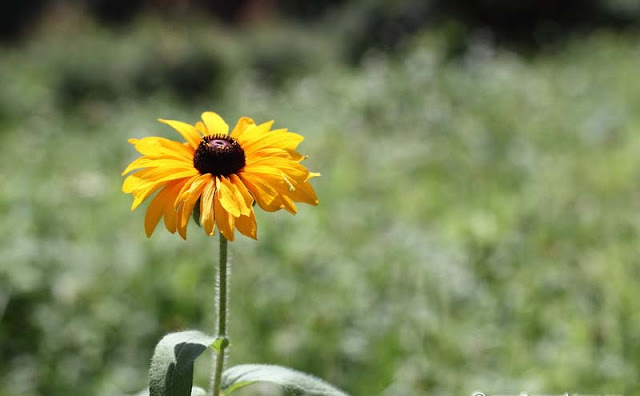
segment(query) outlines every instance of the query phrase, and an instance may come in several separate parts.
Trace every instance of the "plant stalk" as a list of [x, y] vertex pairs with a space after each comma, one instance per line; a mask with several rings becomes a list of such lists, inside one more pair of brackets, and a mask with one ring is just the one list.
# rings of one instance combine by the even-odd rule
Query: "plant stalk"
[[218, 318], [216, 339], [215, 343], [218, 347], [215, 362], [215, 368], [213, 386], [213, 396], [220, 396], [221, 379], [224, 366], [225, 350], [229, 344], [227, 333], [227, 316], [228, 294], [228, 278], [227, 239], [220, 233], [218, 280], [217, 294], [216, 298], [218, 311]]

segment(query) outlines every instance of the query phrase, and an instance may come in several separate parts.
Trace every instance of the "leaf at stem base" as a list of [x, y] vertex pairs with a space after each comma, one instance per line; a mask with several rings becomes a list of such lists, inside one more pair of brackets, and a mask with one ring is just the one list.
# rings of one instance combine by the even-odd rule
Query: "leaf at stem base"
[[198, 331], [186, 331], [167, 334], [157, 345], [151, 363], [149, 374], [150, 396], [183, 396], [202, 395], [200, 388], [192, 388], [193, 380], [194, 360], [213, 344], [214, 338]]
[[235, 391], [246, 386], [259, 382], [265, 382], [274, 384], [280, 386], [286, 394], [290, 394], [298, 396], [348, 396], [347, 394], [324, 381], [314, 376], [281, 366], [260, 364], [248, 364], [231, 367], [223, 373], [222, 382], [222, 390], [225, 396], [229, 395]]

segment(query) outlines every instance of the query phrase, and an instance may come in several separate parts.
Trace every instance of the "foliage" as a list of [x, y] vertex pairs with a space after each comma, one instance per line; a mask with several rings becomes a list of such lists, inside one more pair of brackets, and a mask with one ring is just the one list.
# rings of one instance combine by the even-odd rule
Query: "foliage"
[[[330, 34], [292, 27], [232, 33], [199, 24], [163, 25], [150, 19], [129, 30], [103, 31], [85, 22], [71, 26], [70, 32], [43, 34], [22, 49], [0, 49], [0, 94], [0, 207], [4, 215], [0, 224], [0, 396], [134, 393], [146, 386], [148, 363], [155, 344], [167, 331], [213, 328], [212, 298], [214, 240], [195, 232], [187, 243], [165, 232], [148, 241], [141, 226], [143, 212], [128, 213], [129, 198], [120, 192], [120, 171], [136, 156], [126, 139], [171, 132], [155, 118], [196, 119], [203, 109], [213, 109], [231, 120], [247, 113], [262, 122], [267, 115], [307, 137], [303, 145], [310, 167], [323, 173], [315, 184], [321, 204], [317, 209], [302, 208], [296, 218], [278, 213], [261, 222], [258, 244], [241, 239], [232, 244], [231, 363], [270, 362], [312, 373], [355, 395], [467, 394], [476, 389], [499, 393], [536, 392], [637, 393], [640, 352], [639, 282], [640, 144], [640, 42], [637, 36], [600, 33], [570, 43], [559, 53], [524, 59], [479, 39], [461, 59], [448, 61], [440, 32], [419, 35], [397, 56], [369, 52], [358, 70], [338, 63], [341, 47]], [[208, 60], [215, 70], [205, 89], [184, 97], [166, 76], [186, 53]], [[303, 59], [291, 78], [289, 65], [275, 65], [264, 57], [289, 48], [298, 53], [283, 60]], [[141, 70], [159, 74], [152, 86], [139, 84]], [[196, 364], [196, 385], [205, 386], [210, 375]], [[68, 101], [69, 78], [81, 86]], [[256, 35], [262, 37], [259, 52], [253, 46]]]

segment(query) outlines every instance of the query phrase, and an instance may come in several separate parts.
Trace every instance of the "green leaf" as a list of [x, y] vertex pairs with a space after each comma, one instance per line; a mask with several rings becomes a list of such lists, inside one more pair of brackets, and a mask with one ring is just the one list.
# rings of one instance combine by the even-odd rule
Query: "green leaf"
[[215, 339], [211, 346], [216, 352], [220, 351], [222, 347], [226, 348], [229, 344], [229, 341], [227, 337], [220, 337]]
[[228, 395], [239, 389], [257, 382], [265, 382], [274, 384], [280, 386], [286, 394], [301, 396], [348, 396], [347, 394], [324, 381], [316, 377], [285, 367], [273, 365], [251, 364], [234, 366], [228, 369], [223, 373], [222, 382], [222, 389], [225, 395]]
[[185, 331], [176, 333], [167, 334], [157, 345], [151, 363], [149, 374], [150, 396], [194, 396], [201, 395], [200, 388], [192, 388], [193, 380], [193, 367], [195, 359], [214, 342], [214, 338], [198, 331]]
[[201, 227], [200, 220], [200, 198], [199, 198], [196, 203], [193, 209], [192, 213], [193, 219], [198, 226]]
[[[192, 387], [190, 396], [206, 396], [207, 392], [203, 389], [199, 387]], [[150, 396], [150, 392], [149, 389], [146, 389], [134, 395], [135, 396]]]

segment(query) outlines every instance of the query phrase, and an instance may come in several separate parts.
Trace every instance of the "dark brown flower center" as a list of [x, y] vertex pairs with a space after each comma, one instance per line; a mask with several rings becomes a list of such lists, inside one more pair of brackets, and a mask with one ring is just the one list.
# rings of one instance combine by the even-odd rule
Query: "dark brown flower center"
[[244, 151], [235, 139], [227, 135], [221, 134], [217, 134], [204, 137], [195, 152], [193, 160], [194, 167], [202, 174], [209, 173], [216, 176], [227, 176], [237, 172], [245, 166], [245, 156]]

